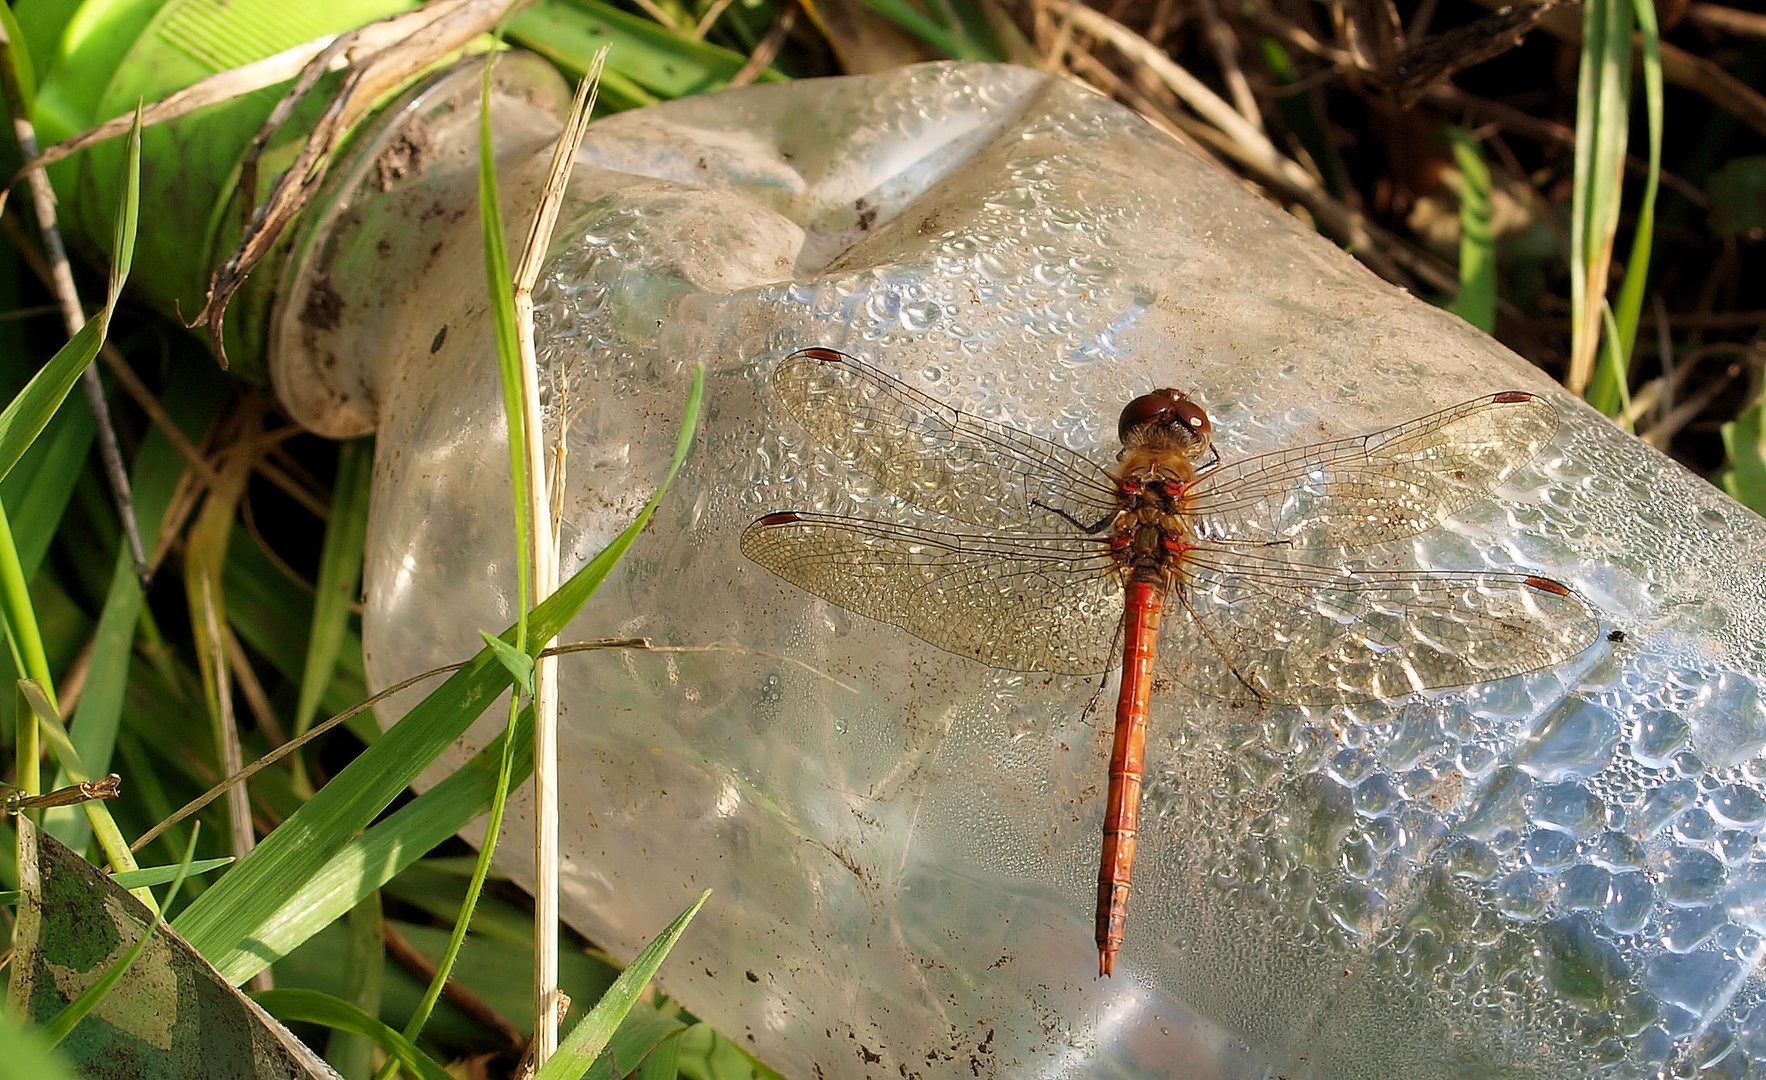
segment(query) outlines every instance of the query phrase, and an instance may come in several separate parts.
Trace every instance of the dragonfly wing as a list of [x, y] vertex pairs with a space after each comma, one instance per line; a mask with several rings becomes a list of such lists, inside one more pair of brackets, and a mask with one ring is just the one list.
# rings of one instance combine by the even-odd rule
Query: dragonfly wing
[[1082, 536], [1060, 537], [977, 536], [805, 512], [781, 512], [759, 518], [742, 533], [743, 554], [784, 579], [843, 608], [896, 626], [938, 647], [1001, 669], [1069, 674], [1095, 674], [1115, 666], [1110, 650], [1123, 612], [1122, 591], [1114, 575], [1107, 542]]
[[1553, 580], [1519, 573], [1468, 572], [1462, 573], [1351, 571], [1290, 562], [1279, 547], [1243, 549], [1204, 545], [1186, 552], [1178, 594], [1172, 599], [1163, 649], [1180, 681], [1227, 699], [1261, 698], [1281, 704], [1333, 704], [1372, 701], [1428, 689], [1462, 686], [1538, 670], [1579, 654], [1597, 639], [1600, 622], [1579, 595]]
[[786, 412], [822, 446], [909, 503], [948, 518], [982, 526], [1053, 532], [1076, 522], [1089, 525], [1107, 520], [1119, 507], [1114, 484], [1104, 470], [1071, 450], [1008, 426], [959, 412], [851, 357], [831, 349], [811, 347], [784, 358], [774, 375], [774, 385]]
[[1559, 426], [1558, 409], [1544, 398], [1521, 391], [1507, 391], [1476, 399], [1377, 433], [1259, 455], [1205, 472], [1189, 487], [1186, 507], [1204, 537], [1260, 543], [1282, 543], [1295, 548], [1352, 547], [1398, 540], [1424, 531], [1487, 495], [1549, 442]]

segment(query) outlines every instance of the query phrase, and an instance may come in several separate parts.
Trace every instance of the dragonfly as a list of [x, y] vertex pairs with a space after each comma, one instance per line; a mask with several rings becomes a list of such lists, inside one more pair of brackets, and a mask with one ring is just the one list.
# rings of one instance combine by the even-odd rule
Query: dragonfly
[[840, 350], [814, 346], [781, 360], [770, 381], [783, 410], [814, 442], [897, 498], [914, 521], [887, 521], [796, 509], [765, 513], [745, 528], [739, 544], [747, 558], [817, 597], [995, 669], [1093, 677], [1121, 667], [1107, 787], [1096, 913], [1099, 977], [1112, 976], [1125, 936], [1152, 693], [1160, 677], [1214, 698], [1255, 703], [1328, 706], [1374, 701], [1504, 678], [1553, 666], [1589, 648], [1601, 622], [1584, 599], [1558, 580], [1526, 572], [1425, 570], [1393, 543], [1422, 533], [1484, 498], [1553, 439], [1560, 417], [1548, 399], [1519, 389], [1489, 394], [1382, 431], [1224, 461], [1212, 449], [1212, 423], [1203, 406], [1178, 389], [1157, 388], [1130, 401], [1118, 417], [1119, 453], [1109, 466], [1026, 431], [957, 410]]

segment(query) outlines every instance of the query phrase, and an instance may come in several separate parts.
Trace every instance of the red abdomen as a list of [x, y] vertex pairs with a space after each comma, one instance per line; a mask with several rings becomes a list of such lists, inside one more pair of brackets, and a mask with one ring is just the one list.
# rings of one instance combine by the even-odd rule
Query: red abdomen
[[1146, 733], [1155, 649], [1166, 590], [1163, 583], [1131, 579], [1125, 590], [1123, 641], [1124, 657], [1111, 758], [1098, 887], [1096, 930], [1100, 976], [1111, 975], [1123, 938], [1138, 826]]

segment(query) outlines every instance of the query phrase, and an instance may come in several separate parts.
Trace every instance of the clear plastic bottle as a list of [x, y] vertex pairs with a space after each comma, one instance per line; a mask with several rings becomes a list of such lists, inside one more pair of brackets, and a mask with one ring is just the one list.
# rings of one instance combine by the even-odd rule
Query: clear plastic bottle
[[[638, 635], [699, 651], [613, 653], [565, 661], [563, 901], [566, 917], [614, 953], [629, 955], [703, 887], [716, 891], [662, 976], [668, 991], [790, 1076], [1746, 1076], [1766, 1068], [1766, 707], [1762, 707], [1762, 522], [1555, 390], [1517, 358], [1447, 314], [1404, 296], [1124, 110], [1076, 87], [1021, 68], [935, 64], [864, 78], [753, 88], [610, 117], [590, 129], [537, 301], [550, 420], [569, 446], [563, 525], [567, 574], [626, 525], [662, 475], [693, 364], [708, 368], [705, 423], [692, 458], [648, 532], [564, 638]], [[1108, 732], [1085, 709], [1093, 680], [993, 671], [794, 591], [740, 557], [736, 536], [756, 514], [786, 508], [901, 512], [791, 427], [765, 389], [772, 364], [808, 344], [845, 348], [944, 400], [1109, 461], [1120, 404], [1153, 386], [1184, 386], [1210, 410], [1223, 457], [1375, 430], [1474, 395], [1519, 384], [1561, 401], [1563, 429], [1532, 466], [1416, 544], [1424, 566], [1536, 568], [1582, 591], [1619, 633], [1559, 667], [1497, 683], [1352, 708], [1231, 710], [1173, 689], [1156, 695], [1134, 901], [1118, 976], [1097, 981], [1090, 926]], [[478, 631], [513, 619], [506, 455], [481, 266], [474, 171], [478, 72], [468, 64], [408, 96], [359, 139], [279, 278], [268, 365], [289, 411], [316, 432], [379, 435], [363, 632], [375, 686], [475, 652]], [[502, 65], [496, 123], [509, 220], [523, 220], [556, 132], [560, 85], [528, 59]], [[526, 845], [508, 842], [504, 865], [527, 880]]]
[[[1511, 384], [1554, 393], [1538, 374], [1452, 316], [1404, 296], [1111, 103], [1020, 68], [946, 65], [696, 98], [603, 120], [590, 129], [538, 303], [552, 421], [568, 425], [567, 571], [626, 523], [661, 474], [692, 365], [708, 366], [707, 413], [695, 454], [650, 531], [566, 636], [638, 635], [707, 651], [570, 659], [565, 670], [565, 912], [615, 953], [633, 950], [698, 888], [717, 889], [664, 981], [689, 1006], [792, 1075], [1570, 1076], [1747, 1075], [1766, 1061], [1766, 847], [1766, 712], [1761, 703], [1761, 521], [1568, 399], [1556, 441], [1498, 493], [1417, 542], [1425, 566], [1536, 568], [1575, 585], [1621, 633], [1558, 668], [1482, 686], [1353, 708], [1229, 711], [1174, 690], [1155, 699], [1140, 860], [1123, 964], [1115, 980], [1094, 980], [1090, 924], [1107, 731], [1085, 712], [1091, 680], [992, 671], [799, 593], [741, 559], [736, 534], [756, 514], [783, 508], [901, 510], [806, 441], [769, 399], [764, 376], [780, 357], [807, 344], [845, 348], [947, 401], [1108, 460], [1119, 404], [1155, 384], [1190, 388], [1211, 412], [1223, 456], [1372, 430]], [[380, 432], [365, 634], [375, 684], [472, 652], [478, 628], [511, 616], [503, 445], [470, 198], [473, 76], [464, 72], [413, 101], [357, 166], [364, 182], [290, 274], [271, 361], [286, 400], [318, 430]], [[542, 161], [552, 121], [499, 105], [498, 128], [517, 179]], [[413, 128], [425, 133], [423, 168], [388, 186], [372, 170]], [[502, 848], [520, 878], [523, 845]]]

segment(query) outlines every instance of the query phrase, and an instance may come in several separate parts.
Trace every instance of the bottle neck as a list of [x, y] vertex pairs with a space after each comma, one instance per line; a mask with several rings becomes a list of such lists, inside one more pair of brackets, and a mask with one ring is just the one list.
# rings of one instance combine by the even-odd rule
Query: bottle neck
[[[472, 57], [410, 92], [359, 137], [347, 160], [341, 161], [312, 209], [284, 267], [269, 321], [267, 365], [278, 398], [296, 421], [316, 433], [342, 439], [374, 432], [390, 379], [489, 334], [489, 324], [478, 194], [479, 118], [483, 57]], [[558, 74], [537, 57], [516, 51], [497, 58], [490, 103], [504, 219], [513, 244], [538, 197], [569, 94]]]

